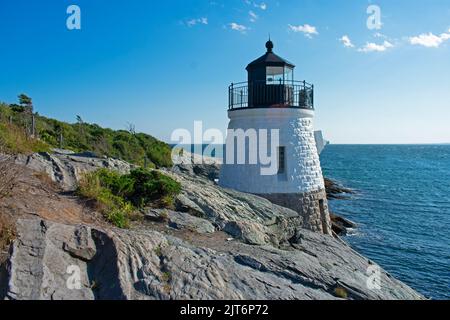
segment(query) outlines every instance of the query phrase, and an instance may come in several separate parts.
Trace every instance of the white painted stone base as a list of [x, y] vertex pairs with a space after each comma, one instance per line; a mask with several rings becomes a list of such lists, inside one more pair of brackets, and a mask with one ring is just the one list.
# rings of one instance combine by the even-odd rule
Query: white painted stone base
[[[265, 129], [269, 132], [273, 129], [279, 129], [280, 145], [285, 148], [285, 172], [273, 175], [262, 175], [261, 167], [266, 167], [259, 162], [255, 164], [228, 164], [226, 154], [231, 151], [228, 145], [225, 151], [224, 161], [221, 171], [219, 184], [224, 187], [258, 195], [266, 198], [276, 204], [293, 209], [303, 217], [304, 227], [311, 230], [327, 234], [332, 234], [324, 181], [320, 164], [319, 156], [315, 141], [313, 122], [314, 111], [309, 110], [290, 108], [263, 108], [259, 109], [246, 109], [229, 111], [229, 129], [256, 130]], [[244, 147], [248, 158], [249, 147], [247, 143]]]
[[[280, 145], [286, 148], [286, 169], [284, 174], [278, 174], [267, 176], [261, 175], [261, 168], [266, 166], [259, 164], [228, 164], [225, 160], [221, 170], [220, 185], [229, 188], [244, 192], [258, 194], [281, 193], [301, 193], [312, 192], [324, 189], [324, 183], [319, 156], [316, 147], [313, 126], [314, 111], [310, 110], [287, 108], [263, 108], [259, 109], [248, 109], [229, 111], [229, 129], [241, 129], [245, 131], [252, 129], [258, 130], [263, 129], [271, 130], [279, 129]], [[245, 152], [248, 156], [249, 148], [247, 143]], [[225, 153], [233, 152], [226, 147]]]

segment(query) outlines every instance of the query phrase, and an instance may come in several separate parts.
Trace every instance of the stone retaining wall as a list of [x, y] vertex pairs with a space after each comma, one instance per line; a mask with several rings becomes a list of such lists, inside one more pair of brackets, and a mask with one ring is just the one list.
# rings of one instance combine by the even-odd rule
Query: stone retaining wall
[[324, 189], [317, 191], [300, 194], [259, 194], [259, 195], [275, 204], [294, 210], [302, 216], [304, 221], [304, 228], [317, 232], [332, 235], [331, 221], [329, 213], [326, 191]]

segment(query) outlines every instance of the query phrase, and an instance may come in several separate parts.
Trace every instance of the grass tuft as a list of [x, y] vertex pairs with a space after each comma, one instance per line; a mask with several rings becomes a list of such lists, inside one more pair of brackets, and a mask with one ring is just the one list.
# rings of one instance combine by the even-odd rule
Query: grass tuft
[[8, 216], [2, 213], [0, 213], [0, 251], [6, 251], [8, 247], [12, 244], [16, 237], [16, 233], [15, 226], [11, 218]]
[[15, 154], [29, 154], [37, 152], [48, 152], [51, 148], [48, 144], [43, 141], [29, 137], [26, 133], [26, 131], [22, 129], [17, 125], [11, 124], [0, 123], [0, 144], [2, 147], [0, 152], [4, 153]]
[[338, 297], [343, 299], [347, 299], [348, 298], [348, 294], [346, 289], [341, 287], [339, 287], [335, 289], [335, 295]]

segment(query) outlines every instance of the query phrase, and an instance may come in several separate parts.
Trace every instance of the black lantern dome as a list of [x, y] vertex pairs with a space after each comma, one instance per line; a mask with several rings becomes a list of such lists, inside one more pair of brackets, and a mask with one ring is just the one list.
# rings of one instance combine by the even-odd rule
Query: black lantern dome
[[265, 54], [252, 62], [246, 68], [248, 75], [247, 83], [232, 84], [229, 89], [229, 106], [230, 110], [246, 108], [296, 108], [313, 109], [313, 86], [303, 81], [294, 81], [294, 71], [295, 65], [277, 55], [273, 52], [274, 44], [269, 38], [265, 45], [267, 50]]
[[252, 62], [248, 65], [246, 69], [248, 72], [248, 81], [278, 81], [279, 83], [280, 80], [285, 81], [293, 80], [293, 72], [295, 65], [277, 55], [273, 52], [274, 44], [270, 39], [266, 44], [267, 52], [262, 56]]

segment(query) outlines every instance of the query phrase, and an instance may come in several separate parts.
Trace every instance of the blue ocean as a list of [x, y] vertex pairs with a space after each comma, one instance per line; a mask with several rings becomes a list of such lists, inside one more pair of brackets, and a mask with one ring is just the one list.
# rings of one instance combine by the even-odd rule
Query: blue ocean
[[349, 200], [331, 200], [330, 205], [332, 211], [357, 223], [358, 227], [355, 232], [345, 238], [356, 250], [375, 261], [389, 272], [427, 297], [434, 299], [450, 299], [450, 145], [329, 145], [321, 155], [321, 161], [325, 176], [357, 191]]

